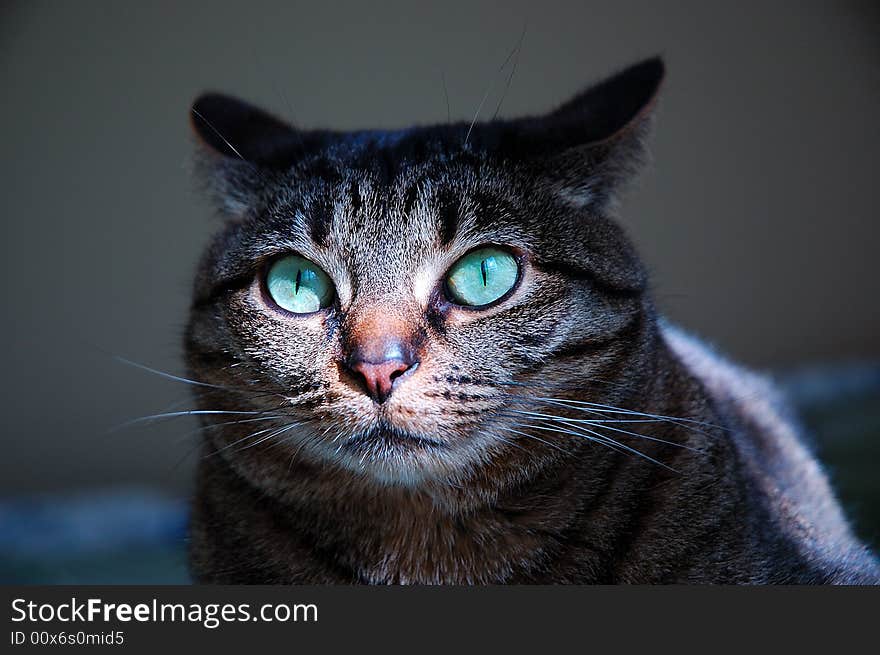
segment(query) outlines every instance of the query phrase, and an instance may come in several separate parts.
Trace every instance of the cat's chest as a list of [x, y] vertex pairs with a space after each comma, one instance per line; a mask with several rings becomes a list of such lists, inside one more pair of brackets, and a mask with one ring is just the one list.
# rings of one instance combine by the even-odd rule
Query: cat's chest
[[434, 514], [419, 514], [400, 511], [384, 517], [384, 521], [348, 521], [346, 529], [337, 535], [329, 551], [333, 554], [332, 568], [348, 570], [355, 581], [373, 584], [490, 584], [532, 578], [535, 571], [544, 570], [555, 555], [554, 540], [549, 540], [528, 524], [490, 513], [463, 518], [456, 518]]
[[420, 526], [413, 526], [394, 535], [385, 534], [384, 538], [373, 541], [350, 562], [359, 579], [374, 584], [483, 584], [502, 583], [526, 576], [532, 571], [543, 568], [551, 554], [547, 552], [546, 543], [516, 526], [472, 526], [466, 525], [451, 526], [442, 522], [430, 530]]

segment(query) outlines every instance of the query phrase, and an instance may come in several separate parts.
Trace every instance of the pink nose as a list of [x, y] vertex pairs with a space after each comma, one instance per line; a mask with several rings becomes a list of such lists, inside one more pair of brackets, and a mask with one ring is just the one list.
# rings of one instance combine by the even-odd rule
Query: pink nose
[[402, 377], [415, 369], [419, 362], [418, 347], [421, 337], [410, 322], [395, 316], [393, 312], [377, 309], [362, 316], [353, 314], [349, 317], [350, 325], [343, 326], [341, 343], [343, 357], [339, 363], [359, 380], [363, 391], [377, 403], [384, 403], [401, 381]]
[[350, 369], [360, 375], [363, 380], [365, 388], [369, 396], [379, 403], [384, 403], [391, 394], [395, 380], [409, 370], [414, 365], [399, 359], [391, 359], [376, 363], [365, 361], [355, 361], [350, 364]]

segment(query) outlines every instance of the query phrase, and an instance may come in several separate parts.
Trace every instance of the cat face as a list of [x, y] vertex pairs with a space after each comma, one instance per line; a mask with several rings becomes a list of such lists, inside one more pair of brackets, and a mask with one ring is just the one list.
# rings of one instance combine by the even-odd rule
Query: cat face
[[533, 438], [521, 426], [534, 398], [568, 395], [610, 372], [628, 346], [626, 336], [642, 319], [644, 274], [625, 236], [607, 216], [614, 193], [638, 156], [648, 111], [662, 76], [662, 64], [652, 59], [598, 86], [546, 117], [474, 126], [454, 125], [389, 133], [299, 132], [241, 102], [207, 95], [194, 105], [194, 125], [205, 146], [199, 168], [228, 220], [200, 265], [186, 347], [193, 377], [207, 384], [203, 407], [237, 414], [216, 419], [226, 428], [211, 431], [215, 447], [233, 460], [262, 456], [271, 445], [275, 459], [301, 457], [320, 466], [342, 467], [387, 482], [416, 485], [429, 480], [459, 478], [524, 447], [551, 458], [556, 434]]

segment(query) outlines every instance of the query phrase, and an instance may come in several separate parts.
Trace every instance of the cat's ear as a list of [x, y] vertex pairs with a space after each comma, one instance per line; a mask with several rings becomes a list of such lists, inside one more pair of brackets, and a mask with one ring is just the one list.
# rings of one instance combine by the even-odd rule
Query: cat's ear
[[296, 130], [285, 122], [266, 112], [241, 100], [218, 93], [205, 93], [192, 104], [190, 115], [191, 125], [201, 145], [213, 154], [235, 158], [255, 165], [270, 166], [282, 165], [299, 136]]
[[280, 119], [243, 101], [217, 93], [205, 93], [194, 102], [190, 111], [190, 122], [200, 147], [195, 161], [197, 175], [209, 191], [223, 213], [233, 217], [240, 217], [255, 208], [271, 180], [273, 172], [287, 168], [302, 156], [306, 141], [302, 133]]
[[665, 72], [664, 64], [658, 56], [635, 65], [589, 88], [547, 115], [533, 119], [527, 119], [521, 135], [532, 147], [553, 187], [569, 201], [582, 206], [604, 207], [615, 200], [618, 189], [635, 174], [646, 155], [645, 141], [652, 121], [653, 111]]

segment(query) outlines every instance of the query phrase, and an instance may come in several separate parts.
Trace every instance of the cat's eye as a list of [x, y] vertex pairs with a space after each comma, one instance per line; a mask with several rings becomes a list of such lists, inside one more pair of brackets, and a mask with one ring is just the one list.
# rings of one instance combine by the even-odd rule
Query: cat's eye
[[328, 275], [314, 263], [297, 255], [289, 255], [275, 261], [270, 267], [266, 275], [266, 287], [271, 298], [279, 307], [293, 313], [303, 314], [315, 312], [330, 305], [333, 300], [335, 292], [334, 286]]
[[507, 251], [493, 247], [484, 247], [466, 254], [453, 265], [446, 276], [446, 286], [451, 300], [460, 305], [477, 307], [490, 304], [507, 294], [515, 285], [519, 276], [519, 265], [514, 255]]

